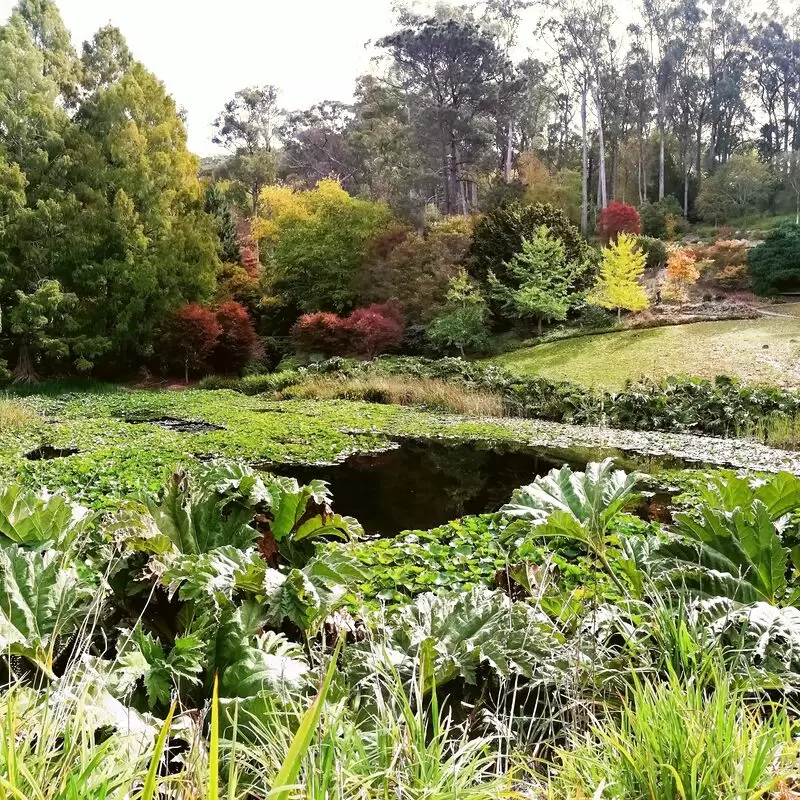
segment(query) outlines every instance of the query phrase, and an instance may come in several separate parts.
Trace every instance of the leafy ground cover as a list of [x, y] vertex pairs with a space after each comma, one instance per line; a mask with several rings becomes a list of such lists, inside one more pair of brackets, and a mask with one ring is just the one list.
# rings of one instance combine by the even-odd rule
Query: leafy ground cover
[[[744, 382], [800, 387], [800, 320], [772, 316], [751, 320], [694, 323], [686, 325], [600, 334], [544, 344], [497, 356], [490, 361], [520, 375], [540, 376], [554, 380], [569, 380], [589, 386], [617, 390], [627, 382], [644, 377], [659, 379], [669, 375], [688, 375], [707, 378], [723, 375], [738, 378]], [[776, 313], [784, 307], [775, 306]]]
[[[620, 431], [599, 427], [567, 425], [532, 420], [470, 418], [452, 414], [434, 414], [414, 408], [347, 401], [274, 401], [265, 396], [249, 396], [227, 390], [159, 391], [122, 391], [33, 397], [18, 401], [37, 414], [20, 428], [0, 430], [0, 475], [28, 486], [67, 490], [74, 498], [94, 506], [113, 505], [122, 497], [145, 489], [154, 490], [176, 466], [192, 464], [214, 456], [251, 462], [336, 462], [357, 451], [376, 451], [390, 446], [392, 436], [431, 436], [502, 441], [564, 449], [583, 447], [600, 454], [618, 449], [641, 454], [666, 455], [696, 463], [723, 464], [773, 471], [783, 469], [800, 473], [800, 457], [748, 441], [646, 431]], [[209, 422], [217, 429], [185, 432], [151, 422], [163, 418]], [[78, 450], [67, 457], [30, 460], [23, 456], [42, 447]]]

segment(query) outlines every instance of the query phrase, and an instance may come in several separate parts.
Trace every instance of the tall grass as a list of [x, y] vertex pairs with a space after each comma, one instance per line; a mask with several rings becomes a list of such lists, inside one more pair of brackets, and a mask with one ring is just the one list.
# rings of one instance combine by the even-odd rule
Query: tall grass
[[[193, 710], [170, 714], [164, 722], [143, 718], [106, 694], [96, 679], [89, 678], [84, 664], [73, 664], [67, 674], [41, 693], [19, 685], [0, 692], [0, 799], [23, 800], [238, 800], [269, 797], [278, 800], [388, 800], [392, 798], [487, 800], [512, 796], [510, 775], [491, 738], [468, 738], [435, 704], [425, 701], [417, 685], [407, 687], [389, 667], [369, 677], [359, 707], [353, 708], [337, 685], [337, 654], [327, 655], [319, 691], [307, 707], [293, 706], [284, 698], [267, 695], [258, 704], [258, 713], [250, 717], [232, 699], [218, 700], [216, 690], [205, 721]], [[177, 760], [169, 754], [179, 741], [190, 748]]]
[[744, 690], [737, 688], [723, 669], [719, 668], [711, 681], [672, 673], [666, 681], [655, 683], [636, 677], [620, 711], [597, 718], [589, 733], [572, 732], [569, 746], [561, 750], [543, 795], [549, 798], [580, 798], [598, 796], [613, 798], [660, 800], [747, 800], [764, 797], [779, 784], [797, 755], [797, 746], [792, 737], [792, 727], [786, 709], [749, 705]]
[[7, 395], [0, 397], [0, 431], [16, 430], [41, 421], [41, 417], [32, 408], [19, 401]]
[[367, 375], [367, 376], [342, 379], [323, 377], [311, 379], [283, 390], [282, 397], [290, 399], [344, 399], [378, 403], [414, 406], [423, 406], [432, 411], [450, 412], [480, 417], [499, 417], [504, 415], [503, 399], [497, 395], [471, 389], [466, 386], [435, 379], [418, 378], [409, 376]]

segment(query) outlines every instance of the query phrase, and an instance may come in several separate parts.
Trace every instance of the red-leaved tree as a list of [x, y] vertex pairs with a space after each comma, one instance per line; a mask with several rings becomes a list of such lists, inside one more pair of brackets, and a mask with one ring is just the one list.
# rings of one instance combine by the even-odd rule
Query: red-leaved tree
[[292, 328], [291, 335], [296, 347], [300, 352], [311, 353], [320, 353], [326, 356], [344, 353], [350, 348], [349, 332], [344, 319], [333, 313], [325, 312], [316, 312], [302, 315]]
[[605, 208], [600, 211], [598, 223], [598, 228], [602, 241], [606, 244], [617, 239], [619, 233], [637, 234], [641, 233], [641, 223], [639, 213], [633, 206], [612, 200]]
[[396, 308], [389, 303], [375, 304], [368, 307], [354, 310], [344, 322], [351, 334], [351, 352], [355, 355], [369, 359], [380, 353], [399, 346], [403, 339], [404, 326], [402, 316]]
[[216, 369], [221, 372], [240, 372], [247, 363], [254, 355], [258, 347], [259, 340], [248, 312], [240, 303], [233, 301], [228, 301], [221, 304], [216, 311], [216, 318], [220, 328], [220, 334], [215, 346], [213, 356], [213, 362]]
[[327, 356], [344, 354], [367, 358], [371, 358], [380, 353], [398, 346], [402, 342], [404, 327], [402, 315], [392, 303], [382, 303], [355, 310], [348, 316], [343, 318], [331, 313], [319, 312], [303, 315], [292, 329], [292, 336], [299, 351], [309, 353], [320, 353]]
[[219, 339], [222, 329], [214, 312], [195, 303], [191, 303], [180, 308], [172, 315], [164, 339], [168, 355], [172, 363], [181, 363], [184, 369], [185, 381], [188, 385], [190, 370], [204, 369]]

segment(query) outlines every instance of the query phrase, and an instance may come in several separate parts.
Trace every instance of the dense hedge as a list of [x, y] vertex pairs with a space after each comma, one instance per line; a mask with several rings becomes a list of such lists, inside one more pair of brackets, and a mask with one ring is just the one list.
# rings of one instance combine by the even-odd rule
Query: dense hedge
[[334, 358], [290, 372], [247, 378], [238, 381], [209, 379], [201, 384], [201, 388], [231, 388], [250, 394], [279, 389], [319, 375], [337, 375], [345, 378], [368, 374], [404, 375], [460, 382], [472, 388], [500, 394], [509, 413], [516, 416], [577, 424], [601, 424], [624, 429], [678, 431], [724, 436], [751, 433], [764, 423], [779, 417], [794, 421], [800, 414], [800, 392], [771, 387], [748, 386], [721, 375], [713, 380], [670, 377], [660, 381], [646, 380], [630, 383], [620, 392], [595, 391], [571, 382], [559, 382], [537, 377], [521, 377], [495, 366], [486, 366], [457, 358], [382, 357], [366, 362]]

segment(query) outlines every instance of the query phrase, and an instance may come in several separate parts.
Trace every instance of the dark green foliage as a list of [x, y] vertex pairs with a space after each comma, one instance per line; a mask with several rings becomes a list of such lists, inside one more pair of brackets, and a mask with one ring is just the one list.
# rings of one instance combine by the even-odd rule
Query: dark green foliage
[[240, 250], [236, 227], [227, 198], [216, 184], [207, 187], [205, 201], [205, 212], [212, 217], [219, 241], [219, 255], [222, 262], [238, 263], [240, 259]]
[[655, 270], [665, 268], [667, 261], [667, 251], [664, 242], [660, 239], [646, 235], [637, 236], [637, 243], [646, 256], [646, 269], [651, 270]]
[[523, 205], [519, 203], [508, 203], [490, 211], [476, 226], [468, 259], [470, 272], [478, 280], [485, 284], [489, 272], [493, 272], [501, 283], [506, 283], [508, 279], [505, 265], [521, 252], [523, 239], [533, 240], [541, 226], [546, 226], [551, 236], [561, 241], [564, 247], [565, 260], [573, 265], [576, 288], [587, 288], [593, 277], [593, 262], [591, 249], [563, 211], [549, 204]]
[[793, 224], [785, 224], [770, 232], [763, 243], [749, 250], [748, 255], [748, 268], [752, 281], [754, 290], [757, 294], [769, 296], [783, 292], [800, 290], [800, 226]]
[[646, 202], [639, 209], [642, 232], [645, 236], [662, 239], [667, 236], [667, 217], [672, 216], [679, 220], [682, 216], [682, 209], [680, 203], [675, 197], [669, 195], [653, 203]]

